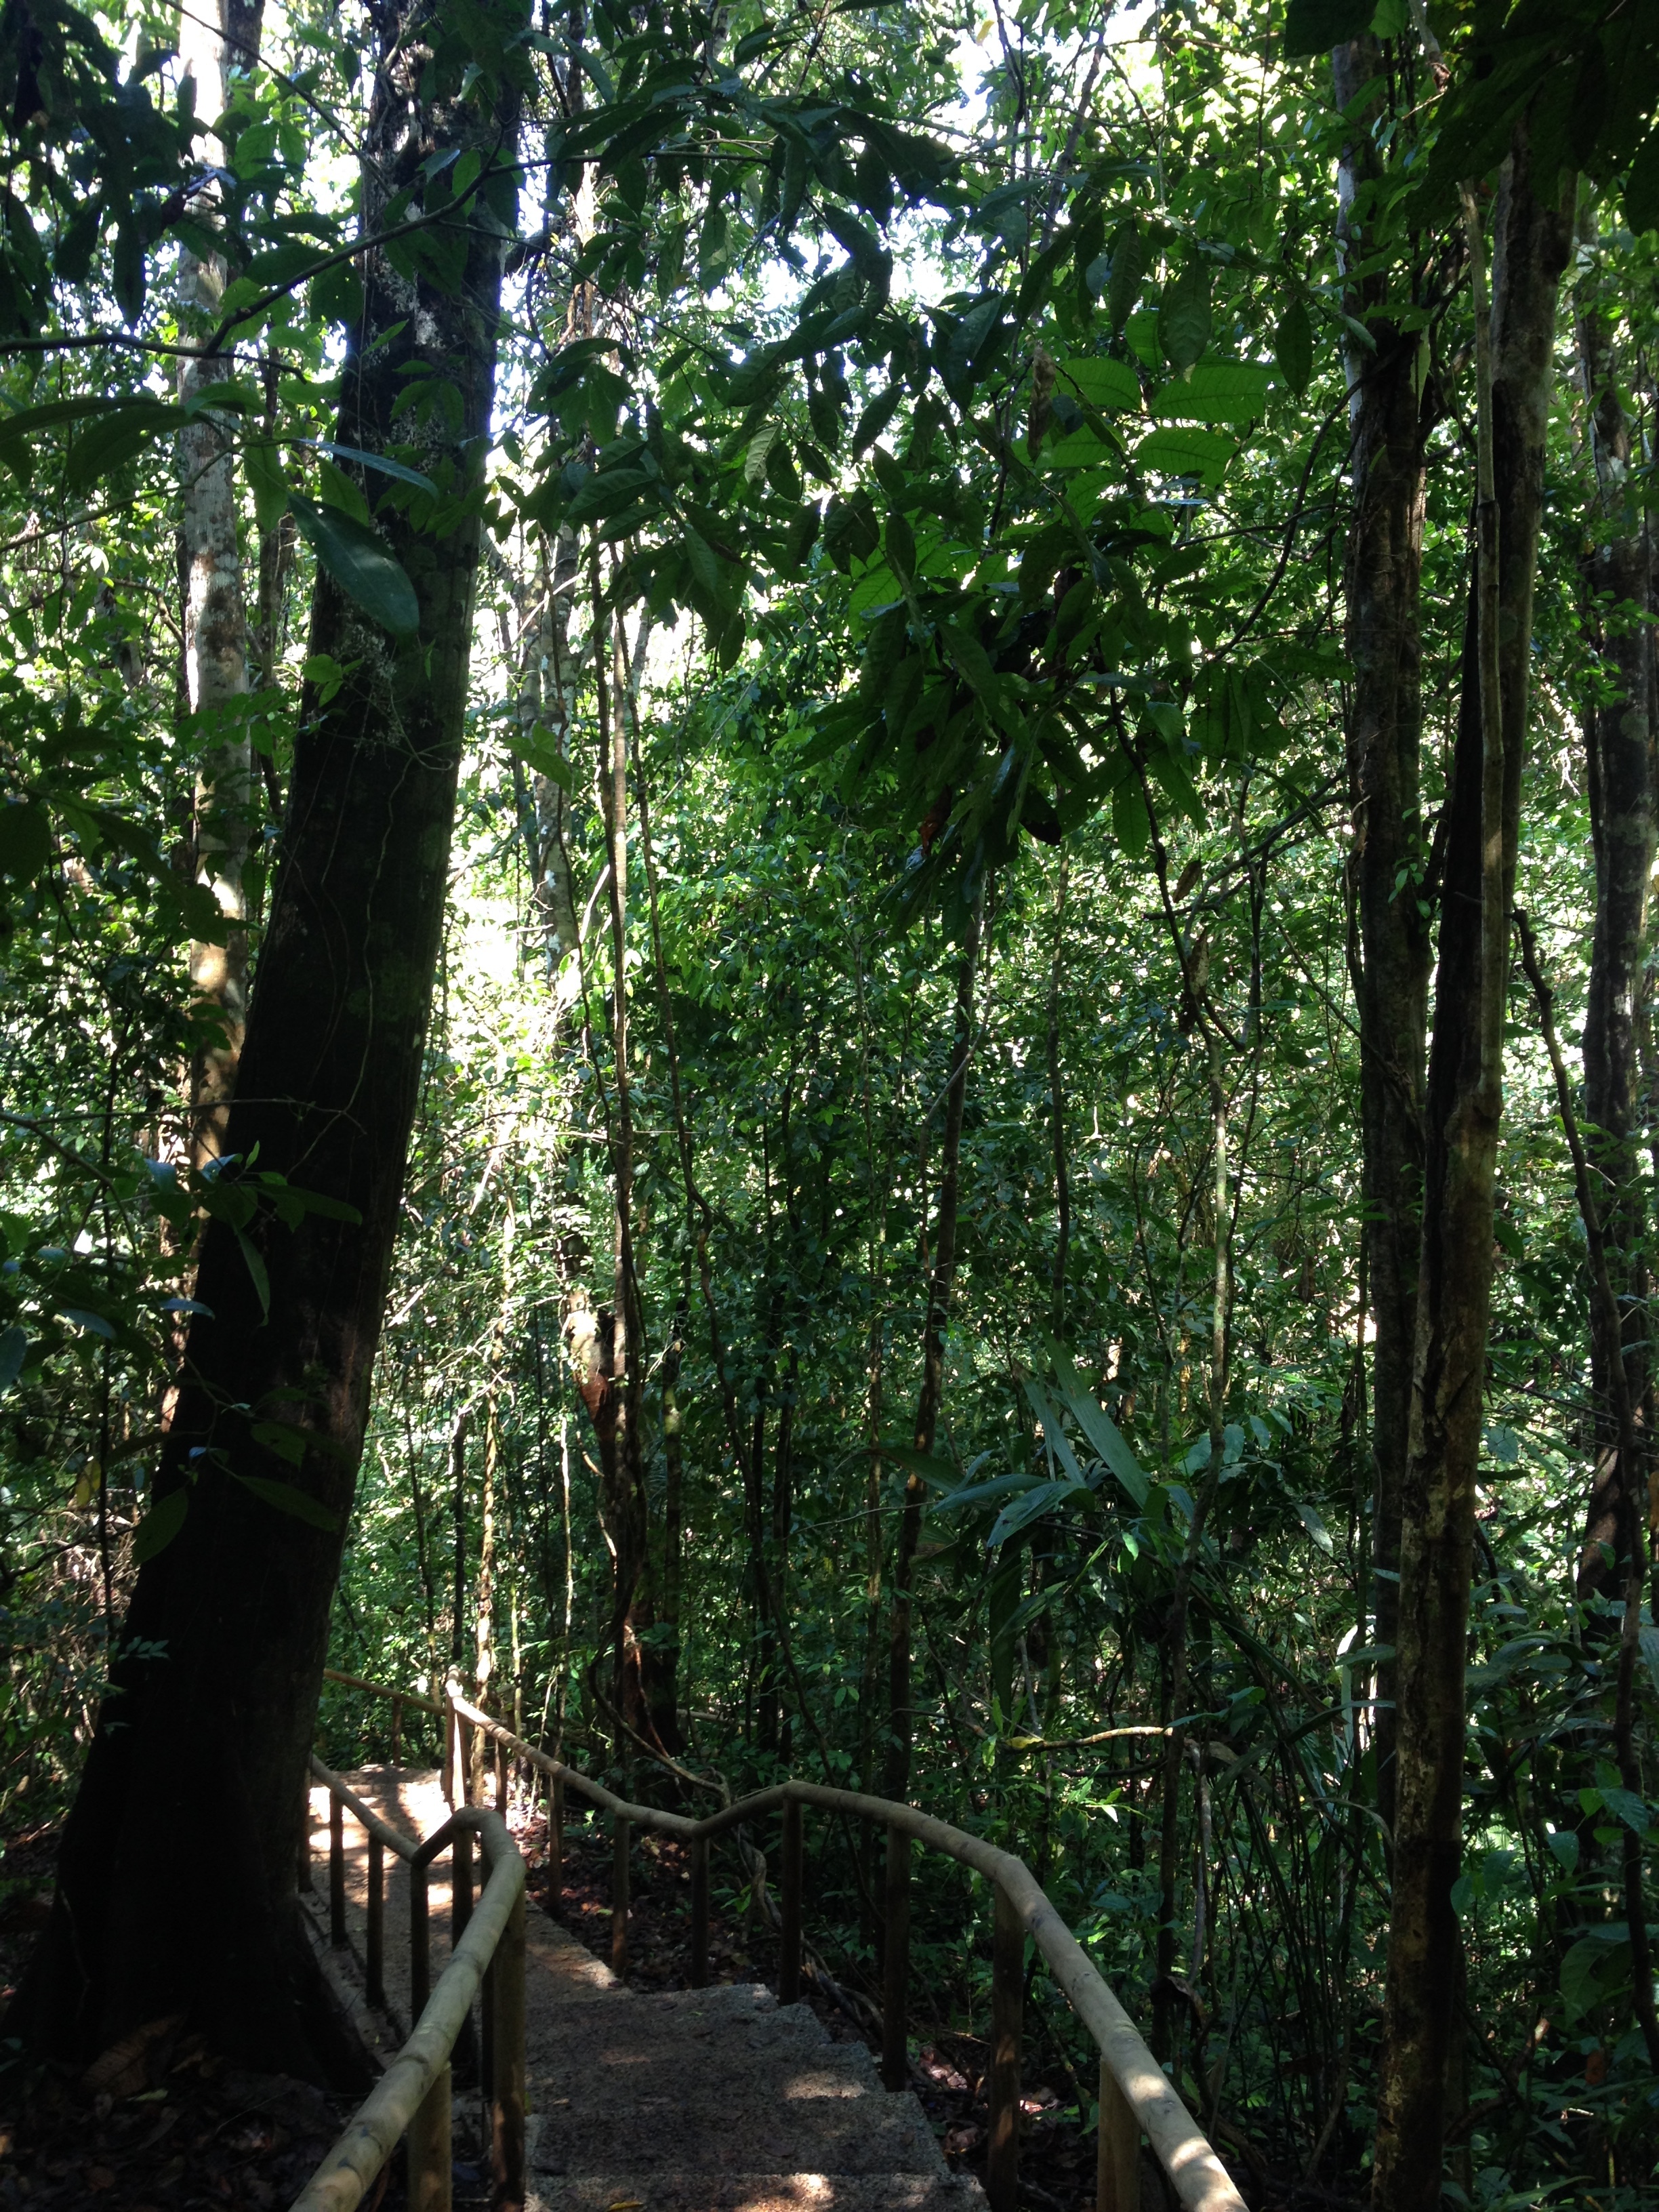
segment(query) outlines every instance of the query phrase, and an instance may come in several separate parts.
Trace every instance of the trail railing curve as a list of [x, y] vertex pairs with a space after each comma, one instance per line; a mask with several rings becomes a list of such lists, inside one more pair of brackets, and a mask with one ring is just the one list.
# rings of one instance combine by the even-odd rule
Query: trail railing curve
[[[1139, 2158], [1143, 2135], [1185, 2212], [1247, 2212], [1232, 2179], [1119, 2002], [1021, 1859], [906, 1803], [793, 1778], [696, 1818], [632, 1802], [528, 1743], [448, 1686], [437, 1701], [328, 1669], [327, 1679], [392, 1702], [394, 1738], [406, 1710], [433, 1715], [442, 1723], [444, 1791], [451, 1804], [465, 1794], [471, 1731], [481, 1731], [507, 1754], [548, 1777], [550, 1901], [556, 1905], [562, 1885], [565, 1791], [574, 1790], [613, 1821], [612, 1966], [627, 1966], [630, 1834], [637, 1827], [688, 1844], [691, 1873], [691, 1983], [703, 1987], [708, 1977], [709, 1845], [714, 1838], [775, 1811], [781, 1816], [778, 2001], [797, 2002], [803, 1982], [802, 1903], [805, 1812], [809, 1807], [885, 1828], [881, 2078], [890, 2090], [910, 2085], [906, 2033], [912, 1845], [933, 1850], [983, 1875], [994, 1893], [987, 2191], [993, 2212], [1017, 2212], [1025, 1941], [1031, 1939], [1100, 2054], [1096, 2212], [1139, 2212]], [[410, 1864], [414, 2031], [290, 2212], [353, 2212], [406, 2132], [410, 2212], [449, 2212], [449, 2054], [467, 2032], [472, 2000], [484, 1985], [483, 2079], [492, 2116], [492, 2212], [517, 2212], [525, 2197], [524, 1866], [498, 1812], [463, 1804], [420, 1845], [398, 1833], [313, 1756], [311, 1771], [331, 1794], [331, 1939], [345, 1944], [344, 1812], [360, 1821], [369, 1838], [366, 1976], [371, 2002], [381, 2002], [385, 1850]], [[426, 1988], [426, 1869], [444, 1849], [451, 1850], [454, 1953], [436, 1989]], [[469, 1851], [473, 1833], [481, 1837], [488, 1880], [474, 1908]]]

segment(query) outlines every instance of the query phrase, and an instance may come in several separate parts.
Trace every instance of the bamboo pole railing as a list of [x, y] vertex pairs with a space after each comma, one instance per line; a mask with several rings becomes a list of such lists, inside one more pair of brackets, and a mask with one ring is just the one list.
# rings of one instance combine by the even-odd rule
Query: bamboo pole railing
[[[330, 1936], [336, 1948], [346, 1943], [343, 1817], [349, 1810], [368, 1836], [368, 1877], [365, 1973], [369, 2002], [384, 2003], [384, 1873], [387, 1850], [408, 1865], [412, 2033], [291, 2206], [291, 2212], [354, 2212], [404, 2137], [410, 2212], [452, 2212], [451, 2055], [470, 2039], [472, 2002], [483, 1992], [482, 2082], [490, 2112], [491, 2212], [522, 2212], [526, 2186], [525, 2074], [525, 1865], [498, 1812], [460, 1805], [434, 1834], [417, 1843], [391, 1826], [313, 1754], [309, 1772], [328, 1790], [330, 1802]], [[434, 1990], [430, 1984], [428, 1869], [446, 1849], [452, 1857], [452, 1955]], [[475, 1907], [472, 1896], [471, 1842], [476, 1833], [482, 1848], [485, 1881]], [[309, 1786], [300, 1885], [309, 1887]]]
[[[440, 1714], [443, 1723], [445, 1794], [453, 1804], [468, 1773], [466, 1729], [482, 1729], [496, 1743], [498, 1778], [506, 1752], [549, 1777], [549, 1888], [556, 1905], [562, 1881], [565, 1790], [573, 1790], [612, 1818], [615, 1861], [611, 1944], [613, 1965], [626, 1963], [629, 1838], [635, 1827], [673, 1837], [689, 1844], [691, 1863], [692, 1984], [706, 1985], [708, 1970], [708, 1844], [714, 1837], [774, 1810], [781, 1815], [779, 2002], [796, 2002], [802, 1988], [803, 1812], [808, 1806], [886, 1827], [881, 2076], [890, 2090], [906, 2087], [910, 1860], [915, 1843], [975, 1870], [994, 1887], [993, 1995], [987, 2190], [993, 2212], [1016, 2212], [1025, 1940], [1032, 1940], [1100, 2054], [1096, 2212], [1139, 2212], [1139, 2155], [1143, 2134], [1186, 2212], [1247, 2212], [1231, 2177], [1119, 2002], [1021, 1858], [904, 1803], [793, 1778], [697, 1818], [631, 1802], [528, 1743], [447, 1686], [437, 1705], [348, 1676], [331, 1678]], [[336, 2199], [300, 2200], [293, 2212], [337, 2212]]]

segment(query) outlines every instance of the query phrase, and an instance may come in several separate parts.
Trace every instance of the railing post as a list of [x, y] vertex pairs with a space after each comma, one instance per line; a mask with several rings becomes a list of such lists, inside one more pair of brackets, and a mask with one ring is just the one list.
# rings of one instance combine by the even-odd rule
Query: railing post
[[803, 1808], [797, 1800], [786, 1799], [782, 1809], [781, 1864], [780, 1889], [781, 1937], [778, 1998], [781, 2006], [799, 2002], [801, 1988], [801, 1944], [803, 1849]]
[[492, 2172], [491, 2212], [522, 2212], [526, 2192], [525, 1942], [525, 1898], [520, 1890], [497, 1946], [492, 1968], [491, 2169]]
[[[451, 1956], [459, 1946], [469, 1924], [473, 1907], [471, 1863], [471, 1830], [461, 1827], [453, 1833], [451, 1843], [452, 1863]], [[470, 2010], [453, 2045], [453, 2056], [462, 2062], [464, 2078], [469, 2078], [479, 2058]]]
[[882, 2080], [887, 2089], [896, 2091], [907, 2087], [908, 2081], [907, 2032], [909, 1909], [910, 1838], [896, 1826], [889, 1825], [884, 1896], [885, 1924], [884, 1946]]
[[450, 1685], [447, 1680], [440, 1693], [441, 1724], [443, 1733], [441, 1774], [441, 1791], [446, 1803], [453, 1812], [456, 1805], [456, 1747], [459, 1733], [459, 1722], [453, 1709], [453, 1692]]
[[417, 2107], [406, 2135], [407, 2200], [410, 2212], [452, 2212], [452, 2084], [450, 2066], [447, 2062], [439, 2070], [428, 2094]]
[[564, 1810], [564, 1787], [562, 1777], [556, 1776], [551, 1778], [549, 1805], [548, 1875], [549, 1911], [556, 1916], [562, 1909]]
[[298, 1890], [304, 1895], [313, 1893], [313, 1859], [311, 1841], [313, 1823], [310, 1772], [308, 1764], [302, 1788], [302, 1814], [298, 1848], [296, 1872]]
[[332, 1948], [343, 1948], [347, 1942], [346, 1928], [343, 1843], [343, 1808], [340, 1799], [331, 1790], [330, 1800], [330, 1942]]
[[706, 1836], [697, 1835], [691, 1841], [691, 1952], [690, 1978], [694, 1989], [708, 1985], [709, 1958], [709, 1880], [708, 1841]]
[[428, 1868], [410, 1866], [410, 1960], [411, 2029], [419, 2020], [430, 1996], [429, 1909]]
[[611, 1966], [618, 1977], [625, 1973], [629, 1959], [629, 1845], [630, 1822], [619, 1814], [614, 1820]]
[[369, 2004], [383, 2008], [386, 2002], [384, 1983], [384, 1846], [380, 1834], [371, 1832], [368, 1838], [366, 1951], [366, 1993]]
[[1103, 2056], [1099, 2067], [1099, 2114], [1097, 2179], [1097, 2212], [1139, 2212], [1139, 2130], [1137, 2116]]
[[505, 1818], [508, 1809], [508, 1766], [505, 1745], [501, 1738], [494, 1738], [496, 1790], [496, 1809]]
[[999, 1883], [995, 1889], [993, 1970], [993, 2021], [989, 2080], [989, 2129], [987, 2166], [987, 2191], [992, 2212], [1017, 2212], [1025, 1928], [1014, 1905]]

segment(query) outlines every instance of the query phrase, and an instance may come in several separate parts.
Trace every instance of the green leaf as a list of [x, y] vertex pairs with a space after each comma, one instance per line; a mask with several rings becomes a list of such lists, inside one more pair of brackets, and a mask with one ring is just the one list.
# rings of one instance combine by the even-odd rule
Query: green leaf
[[312, 546], [320, 564], [370, 617], [396, 635], [410, 636], [418, 629], [419, 608], [412, 583], [374, 530], [340, 512], [294, 492], [289, 504], [300, 532]]
[[1283, 52], [1286, 58], [1302, 58], [1327, 52], [1335, 46], [1366, 34], [1377, 11], [1377, 0], [1287, 0]]
[[334, 1533], [339, 1527], [338, 1516], [305, 1492], [285, 1482], [235, 1473], [233, 1478], [266, 1504], [321, 1529]]
[[268, 1273], [264, 1259], [240, 1224], [233, 1224], [233, 1227], [256, 1292], [262, 1306], [262, 1318], [268, 1322], [270, 1314], [270, 1286]]
[[64, 470], [65, 487], [73, 493], [84, 493], [104, 477], [131, 459], [149, 440], [185, 421], [185, 410], [174, 404], [143, 399], [118, 408], [93, 423], [76, 438]]
[[438, 487], [431, 477], [395, 459], [331, 441], [303, 439], [293, 442], [313, 447], [338, 461], [342, 459], [406, 483], [434, 497], [438, 497]]
[[1115, 1425], [1080, 1382], [1062, 1374], [1057, 1384], [1066, 1402], [1094, 1451], [1139, 1509], [1145, 1506], [1149, 1492], [1149, 1480]]
[[319, 462], [319, 489], [325, 506], [352, 519], [367, 528], [372, 526], [368, 501], [361, 487], [331, 460], [324, 455]]
[[0, 802], [0, 876], [30, 880], [50, 861], [52, 849], [51, 823], [45, 809], [31, 799], [21, 802]]
[[17, 1326], [11, 1326], [0, 1332], [0, 1395], [3, 1395], [14, 1387], [21, 1370], [27, 1350], [29, 1340], [26, 1331]]
[[1041, 1483], [1003, 1509], [988, 1536], [988, 1548], [994, 1550], [1030, 1523], [1053, 1510], [1057, 1505], [1079, 1494], [1087, 1495], [1086, 1486], [1066, 1479]]
[[254, 501], [257, 526], [262, 537], [276, 529], [289, 505], [289, 489], [282, 465], [279, 449], [275, 444], [264, 441], [245, 444], [242, 448], [243, 466]]
[[1060, 388], [1072, 390], [1102, 411], [1139, 411], [1142, 394], [1139, 380], [1130, 365], [1120, 360], [1103, 356], [1075, 357], [1057, 364], [1057, 377]]
[[915, 1448], [894, 1440], [884, 1440], [870, 1447], [872, 1455], [891, 1461], [939, 1488], [950, 1492], [958, 1479], [958, 1470], [952, 1461], [926, 1454]]
[[1176, 373], [1183, 372], [1196, 363], [1208, 346], [1212, 332], [1211, 276], [1208, 264], [1194, 255], [1165, 286], [1158, 314], [1158, 334], [1165, 358]]
[[134, 1562], [141, 1566], [165, 1549], [176, 1537], [185, 1516], [189, 1500], [187, 1490], [180, 1486], [153, 1503], [136, 1531], [133, 1546]]
[[1166, 475], [1196, 477], [1212, 489], [1219, 484], [1226, 467], [1238, 450], [1236, 441], [1220, 432], [1205, 428], [1179, 428], [1171, 426], [1159, 428], [1141, 441], [1135, 452], [1136, 462], [1142, 467]]
[[1310, 1503], [1297, 1502], [1297, 1510], [1304, 1528], [1320, 1550], [1328, 1556], [1334, 1553], [1333, 1540], [1319, 1513]]
[[1299, 296], [1292, 299], [1278, 325], [1274, 340], [1275, 361], [1291, 394], [1299, 398], [1310, 380], [1313, 368], [1313, 332], [1311, 320], [1304, 301]]
[[1109, 322], [1115, 338], [1122, 331], [1140, 292], [1145, 276], [1147, 256], [1145, 238], [1133, 216], [1127, 218], [1115, 230], [1109, 249], [1110, 273], [1107, 293]]
[[1258, 418], [1264, 413], [1270, 371], [1263, 365], [1216, 361], [1198, 362], [1185, 378], [1168, 385], [1154, 397], [1152, 411], [1163, 419], [1197, 423], [1243, 422]]

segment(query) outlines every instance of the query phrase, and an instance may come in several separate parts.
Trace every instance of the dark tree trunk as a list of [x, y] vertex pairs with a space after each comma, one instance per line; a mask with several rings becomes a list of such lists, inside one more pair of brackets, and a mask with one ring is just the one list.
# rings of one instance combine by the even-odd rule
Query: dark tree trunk
[[[981, 925], [977, 909], [969, 924], [958, 961], [955, 1009], [933, 1248], [923, 1338], [923, 1371], [913, 1441], [918, 1453], [933, 1454], [944, 1389], [944, 1339], [955, 1281], [961, 1137], [973, 1032], [975, 977]], [[914, 1571], [926, 1492], [921, 1477], [913, 1470], [907, 1475], [895, 1559], [889, 1643], [889, 1735], [883, 1781], [884, 1795], [902, 1802], [908, 1791], [914, 1730], [911, 1701], [911, 1644]]]
[[1581, 565], [1587, 633], [1601, 658], [1602, 683], [1584, 710], [1583, 726], [1595, 878], [1595, 913], [1583, 1043], [1586, 1133], [1617, 1316], [1613, 1324], [1599, 1302], [1592, 1304], [1592, 1382], [1595, 1411], [1595, 1464], [1577, 1584], [1581, 1599], [1612, 1595], [1619, 1586], [1625, 1547], [1618, 1411], [1620, 1374], [1639, 1425], [1648, 1393], [1651, 1355], [1644, 1317], [1647, 1288], [1645, 1212], [1638, 1170], [1639, 1064], [1637, 1019], [1642, 982], [1646, 892], [1656, 844], [1656, 781], [1650, 715], [1654, 678], [1652, 541], [1639, 509], [1627, 515], [1632, 430], [1620, 403], [1613, 336], [1620, 305], [1590, 293], [1579, 319], [1579, 346], [1595, 477], [1590, 501], [1593, 544]]
[[[1419, 369], [1419, 334], [1400, 330], [1387, 270], [1347, 283], [1346, 312], [1373, 336], [1375, 352], [1353, 341], [1348, 349], [1352, 505], [1347, 544], [1346, 641], [1355, 673], [1346, 730], [1349, 790], [1354, 828], [1351, 866], [1362, 962], [1358, 989], [1368, 1274], [1375, 1338], [1370, 1356], [1375, 1640], [1392, 1648], [1397, 1632], [1401, 1497], [1407, 1450], [1423, 1170], [1423, 1087], [1430, 947], [1420, 902], [1425, 859], [1419, 811], [1420, 674], [1419, 592], [1424, 514], [1424, 441], [1433, 415]], [[1371, 262], [1385, 166], [1372, 132], [1386, 115], [1380, 46], [1369, 36], [1334, 52], [1336, 102], [1351, 118], [1340, 170], [1342, 252], [1346, 264]], [[1379, 1669], [1376, 1741], [1378, 1808], [1391, 1830], [1394, 1813], [1394, 1668], [1386, 1661]]]
[[1376, 2212], [1436, 2212], [1441, 2195], [1449, 2069], [1461, 2025], [1462, 1945], [1450, 1895], [1459, 1869], [1466, 1723], [1464, 1682], [1475, 1503], [1491, 1299], [1493, 1206], [1512, 906], [1528, 714], [1528, 667], [1558, 290], [1571, 236], [1571, 222], [1534, 195], [1523, 137], [1506, 166], [1497, 205], [1489, 370], [1483, 359], [1477, 579], [1466, 633], [1462, 704], [1452, 770], [1426, 1111], [1424, 1212], [1410, 1441], [1403, 1497], [1397, 1673], [1397, 1808], [1388, 1977], [1373, 2194]]
[[[246, 1206], [240, 1228], [218, 1212], [206, 1232], [179, 1396], [150, 1510], [184, 1516], [176, 1535], [141, 1568], [102, 1716], [64, 1838], [53, 1912], [8, 2026], [40, 2051], [82, 2060], [144, 2022], [178, 2013], [244, 2063], [319, 2077], [346, 2071], [349, 2044], [331, 2024], [298, 1917], [294, 1881], [301, 1802], [337, 1576], [352, 1504], [440, 939], [466, 685], [479, 527], [476, 505], [441, 535], [422, 534], [396, 510], [380, 519], [419, 598], [419, 635], [396, 644], [324, 577], [316, 589], [311, 645], [351, 672], [332, 702], [304, 696], [277, 884], [227, 1133]], [[412, 438], [422, 468], [461, 492], [476, 476], [489, 422], [501, 236], [457, 214], [452, 236], [466, 264], [453, 290], [375, 253], [365, 258], [365, 309], [350, 331], [338, 434], [341, 445], [374, 452]], [[433, 93], [417, 9], [386, 13], [363, 173], [365, 231], [379, 229], [387, 193], [432, 174], [434, 148], [513, 145], [517, 91], [463, 106], [453, 83]], [[457, 395], [459, 427], [392, 422], [396, 400], [442, 381]], [[330, 1205], [285, 1224], [256, 1191], [271, 1173]], [[502, 172], [493, 204], [511, 228], [513, 185]], [[281, 1506], [296, 1492], [309, 1518]]]

